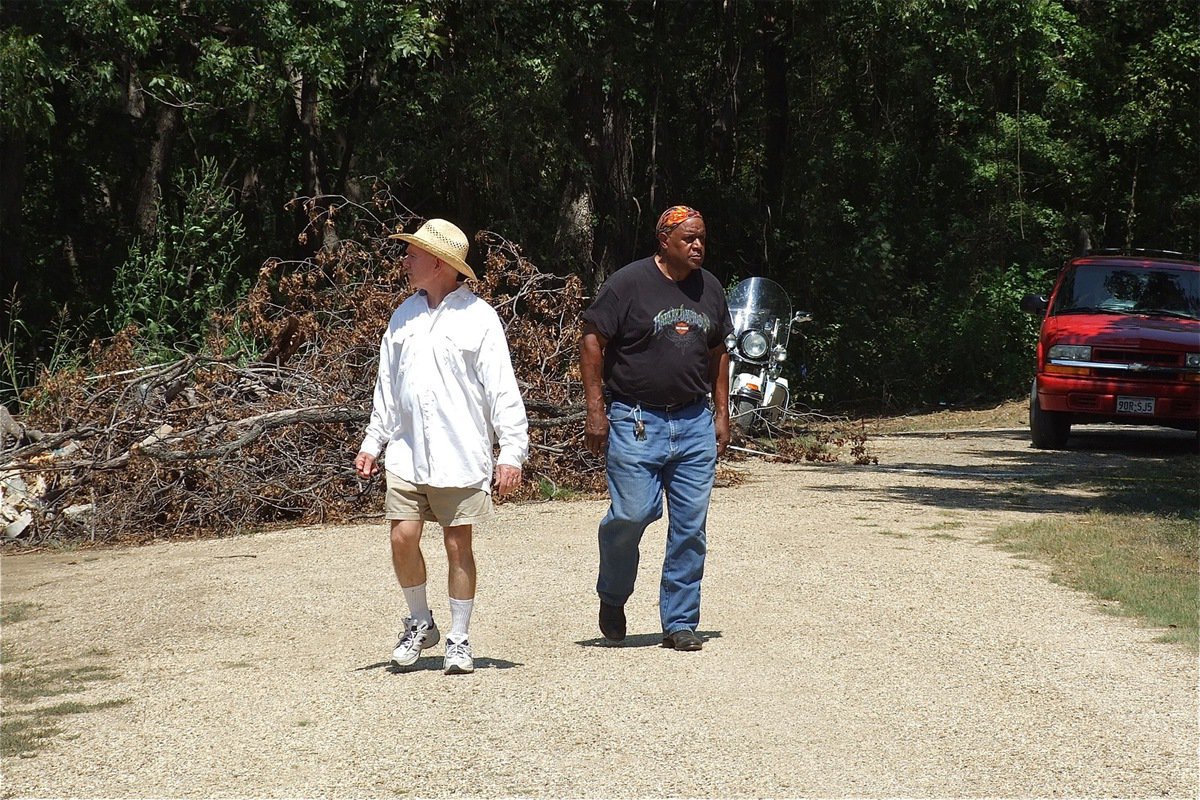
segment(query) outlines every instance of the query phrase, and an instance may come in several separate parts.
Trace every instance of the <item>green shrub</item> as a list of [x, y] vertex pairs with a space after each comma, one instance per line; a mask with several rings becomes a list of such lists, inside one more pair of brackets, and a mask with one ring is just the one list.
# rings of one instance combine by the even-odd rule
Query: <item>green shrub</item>
[[110, 322], [114, 332], [135, 324], [140, 330], [145, 349], [159, 353], [179, 348], [195, 350], [203, 340], [211, 312], [224, 306], [241, 287], [233, 286], [238, 270], [240, 246], [246, 235], [241, 215], [235, 211], [231, 189], [222, 185], [215, 160], [205, 159], [198, 170], [178, 177], [176, 182], [183, 185], [182, 209], [177, 221], [160, 212], [158, 232], [148, 241], [135, 240], [114, 281]]

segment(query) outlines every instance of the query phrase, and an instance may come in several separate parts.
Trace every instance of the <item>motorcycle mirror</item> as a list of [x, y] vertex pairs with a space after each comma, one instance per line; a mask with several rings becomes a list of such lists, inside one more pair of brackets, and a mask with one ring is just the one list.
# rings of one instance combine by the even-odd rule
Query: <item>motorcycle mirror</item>
[[810, 312], [802, 311], [797, 311], [791, 321], [791, 325], [793, 326], [809, 322], [811, 322], [813, 318]]
[[1021, 310], [1027, 313], [1036, 314], [1044, 314], [1048, 306], [1048, 300], [1045, 295], [1031, 294], [1026, 294], [1022, 299], [1020, 303]]

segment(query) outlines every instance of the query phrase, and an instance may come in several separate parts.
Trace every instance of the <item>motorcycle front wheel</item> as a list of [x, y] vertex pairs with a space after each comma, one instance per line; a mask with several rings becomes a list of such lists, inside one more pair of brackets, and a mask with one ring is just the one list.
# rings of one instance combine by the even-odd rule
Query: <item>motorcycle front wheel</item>
[[755, 402], [748, 399], [734, 397], [731, 402], [730, 415], [731, 425], [735, 426], [746, 435], [752, 433], [758, 421]]

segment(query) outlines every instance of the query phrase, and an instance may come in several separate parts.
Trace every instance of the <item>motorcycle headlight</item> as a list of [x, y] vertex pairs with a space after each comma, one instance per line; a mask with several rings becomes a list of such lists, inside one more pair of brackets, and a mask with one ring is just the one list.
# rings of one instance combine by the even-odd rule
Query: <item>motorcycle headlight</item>
[[762, 358], [766, 353], [768, 349], [768, 344], [766, 336], [758, 331], [751, 330], [743, 333], [739, 343], [740, 348], [742, 352], [747, 358], [754, 359]]
[[772, 350], [772, 356], [775, 361], [781, 363], [785, 361], [787, 356], [787, 349], [782, 345], [776, 345]]
[[732, 333], [726, 337], [725, 342], [726, 347], [727, 351], [731, 353], [734, 352], [737, 342], [736, 336]]

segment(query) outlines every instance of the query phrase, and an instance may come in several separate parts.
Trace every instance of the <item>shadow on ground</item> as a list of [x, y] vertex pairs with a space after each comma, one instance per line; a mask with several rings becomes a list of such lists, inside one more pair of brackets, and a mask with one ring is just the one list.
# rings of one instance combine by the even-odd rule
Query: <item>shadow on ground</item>
[[[613, 648], [644, 647], [663, 647], [663, 637], [660, 633], [630, 635], [620, 642], [615, 642], [601, 637], [576, 641], [575, 644], [584, 647], [609, 647]], [[709, 630], [696, 630], [697, 635], [705, 642], [714, 639], [721, 638], [721, 632]]]
[[[1065, 450], [1037, 450], [1029, 444], [1027, 432], [1015, 430], [956, 433], [902, 434], [905, 438], [955, 439], [968, 464], [943, 464], [934, 457], [866, 466], [835, 464], [821, 467], [845, 475], [847, 481], [813, 488], [814, 492], [861, 493], [881, 502], [901, 501], [957, 510], [993, 509], [1032, 512], [1069, 512], [1150, 513], [1174, 515], [1190, 519], [1200, 518], [1200, 461], [1194, 432], [1081, 425], [1075, 430]], [[918, 485], [896, 484], [887, 488], [863, 487], [853, 477], [865, 470], [927, 476], [930, 480]]]
[[[439, 656], [423, 656], [410, 666], [404, 667], [397, 667], [389, 661], [382, 661], [356, 668], [354, 671], [371, 671], [383, 669], [392, 674], [403, 674], [424, 671], [432, 671], [441, 672], [443, 668], [443, 658]], [[498, 669], [505, 670], [524, 666], [523, 663], [485, 657], [475, 657], [474, 662], [475, 671], [486, 669]]]

